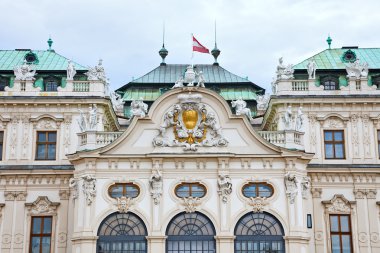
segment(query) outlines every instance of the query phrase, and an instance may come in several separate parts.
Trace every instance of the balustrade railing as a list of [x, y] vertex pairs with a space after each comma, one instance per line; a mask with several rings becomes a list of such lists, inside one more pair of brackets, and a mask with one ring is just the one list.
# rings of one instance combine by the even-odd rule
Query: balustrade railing
[[90, 81], [73, 81], [73, 91], [76, 92], [89, 92], [90, 90]]
[[276, 145], [279, 144], [285, 144], [285, 135], [284, 131], [259, 131], [258, 133], [266, 140], [271, 143]]
[[292, 83], [292, 91], [308, 91], [309, 89], [309, 84], [307, 80], [293, 80]]
[[264, 139], [273, 144], [277, 146], [293, 149], [304, 150], [303, 139], [304, 133], [293, 130], [284, 130], [282, 131], [258, 131], [258, 132]]
[[85, 131], [87, 132], [78, 133], [78, 150], [90, 150], [99, 148], [107, 145], [111, 143], [117, 139], [123, 133], [121, 132], [107, 132], [89, 131]]

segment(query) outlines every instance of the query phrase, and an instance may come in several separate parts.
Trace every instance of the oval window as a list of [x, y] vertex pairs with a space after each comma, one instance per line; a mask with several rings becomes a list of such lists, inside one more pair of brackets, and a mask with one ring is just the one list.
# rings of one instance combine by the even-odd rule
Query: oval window
[[176, 196], [180, 198], [193, 197], [201, 198], [205, 196], [206, 192], [206, 187], [203, 185], [199, 183], [181, 183], [175, 188], [175, 192]]
[[135, 198], [139, 195], [140, 191], [139, 187], [136, 185], [132, 183], [118, 183], [111, 186], [108, 191], [110, 196], [113, 198], [119, 198], [123, 196], [130, 198]]
[[244, 196], [248, 198], [254, 197], [252, 198], [259, 197], [264, 197], [268, 198], [272, 196], [273, 194], [273, 186], [272, 186], [269, 184], [261, 182], [257, 183], [249, 183], [244, 186], [242, 191]]

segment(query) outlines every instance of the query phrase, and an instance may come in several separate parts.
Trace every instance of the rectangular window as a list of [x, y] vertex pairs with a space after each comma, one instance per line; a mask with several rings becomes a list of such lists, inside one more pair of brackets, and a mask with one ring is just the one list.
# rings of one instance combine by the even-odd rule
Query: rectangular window
[[324, 133], [325, 159], [345, 159], [344, 138], [344, 131], [342, 130], [325, 130]]
[[3, 151], [3, 147], [4, 133], [3, 131], [0, 131], [0, 162], [2, 159]]
[[37, 141], [36, 156], [36, 160], [55, 160], [56, 158], [56, 132], [50, 131], [38, 131], [37, 134]]
[[333, 214], [335, 215], [330, 215], [330, 231], [331, 241], [332, 253], [352, 253], [352, 244], [351, 225], [350, 216], [348, 215], [338, 215]]
[[52, 222], [52, 217], [50, 216], [46, 216], [44, 217], [32, 217], [31, 229], [30, 252], [31, 253], [50, 253], [51, 251], [51, 244]]
[[380, 160], [380, 130], [377, 130], [377, 134], [378, 146], [378, 156]]

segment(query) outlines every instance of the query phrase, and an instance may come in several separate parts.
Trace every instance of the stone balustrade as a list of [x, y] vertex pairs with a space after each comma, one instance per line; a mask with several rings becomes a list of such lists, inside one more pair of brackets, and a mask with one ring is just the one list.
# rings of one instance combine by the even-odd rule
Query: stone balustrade
[[107, 145], [111, 143], [117, 139], [122, 133], [123, 132], [107, 132], [89, 131], [85, 131], [87, 132], [78, 133], [78, 146], [77, 151], [87, 150], [91, 150], [99, 148]]
[[304, 150], [304, 143], [303, 141], [304, 133], [293, 130], [284, 130], [282, 131], [258, 131], [259, 135], [265, 139], [267, 141], [277, 146], [278, 146], [290, 149]]

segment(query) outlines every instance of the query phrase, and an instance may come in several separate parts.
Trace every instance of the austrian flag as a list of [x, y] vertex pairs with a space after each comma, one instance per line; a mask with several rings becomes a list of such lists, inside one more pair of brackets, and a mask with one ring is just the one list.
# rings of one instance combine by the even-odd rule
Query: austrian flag
[[195, 51], [203, 53], [209, 53], [209, 49], [208, 49], [198, 42], [198, 40], [193, 36], [192, 35], [193, 43], [193, 51]]

